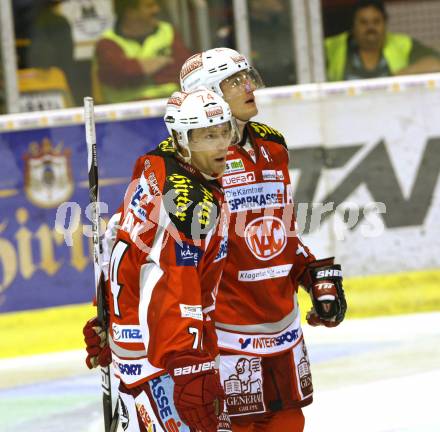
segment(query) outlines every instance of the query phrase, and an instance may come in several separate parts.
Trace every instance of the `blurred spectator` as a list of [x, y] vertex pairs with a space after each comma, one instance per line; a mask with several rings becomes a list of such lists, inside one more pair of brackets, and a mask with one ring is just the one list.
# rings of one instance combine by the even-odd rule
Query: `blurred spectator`
[[[293, 39], [291, 26], [288, 0], [248, 0], [249, 14], [249, 25], [251, 48], [251, 63], [260, 73], [266, 86], [282, 86], [296, 83], [296, 77], [295, 62], [293, 50]], [[234, 30], [232, 24], [225, 24], [217, 30], [217, 46], [235, 48], [234, 37]]]
[[31, 111], [64, 108], [74, 106], [71, 89], [71, 85], [74, 80], [73, 41], [70, 23], [59, 11], [59, 6], [62, 0], [14, 0], [14, 21], [19, 69], [17, 73], [20, 96], [20, 111]]
[[14, 0], [12, 4], [13, 8], [14, 28], [18, 67], [20, 69], [27, 68], [28, 66], [27, 62], [29, 57], [30, 37], [31, 30], [36, 19], [37, 10], [39, 6], [36, 4], [35, 0]]
[[261, 74], [267, 86], [278, 86], [292, 84], [296, 84], [295, 61], [293, 51], [293, 42], [292, 31], [290, 23], [289, 5], [287, 0], [249, 0], [249, 17], [251, 44], [251, 63]]
[[35, 5], [38, 8], [34, 22], [30, 29], [30, 44], [28, 52], [28, 57], [25, 62], [27, 68], [33, 68], [48, 69], [52, 67], [56, 67], [62, 70], [68, 83], [72, 83], [74, 71], [73, 52], [73, 43], [71, 27], [69, 21], [64, 16], [59, 13], [59, 6], [62, 0], [38, 0]]
[[232, 0], [211, 0], [209, 5], [210, 17], [210, 24], [214, 30], [214, 34], [213, 38], [215, 47], [226, 47], [234, 49], [236, 48], [235, 42], [234, 23], [234, 17]]
[[383, 1], [379, 0], [359, 0], [354, 9], [351, 30], [332, 37], [326, 38], [325, 45], [327, 64], [327, 77], [329, 81], [360, 79], [381, 77], [397, 75], [427, 73], [440, 71], [440, 55], [432, 49], [423, 45], [418, 41], [405, 34], [387, 32], [387, 15]]
[[184, 45], [180, 37], [170, 23], [158, 19], [160, 8], [156, 0], [115, 0], [115, 11], [117, 18], [114, 28], [104, 32], [96, 47], [95, 57], [92, 67], [94, 94], [96, 101], [103, 103], [112, 103], [143, 99], [167, 97], [173, 92], [179, 89], [178, 78], [181, 65], [192, 54]]

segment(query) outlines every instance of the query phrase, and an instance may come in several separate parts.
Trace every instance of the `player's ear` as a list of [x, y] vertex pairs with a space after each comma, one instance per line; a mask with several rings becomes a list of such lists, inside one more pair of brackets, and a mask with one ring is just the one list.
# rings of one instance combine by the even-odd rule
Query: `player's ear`
[[[173, 140], [179, 154], [184, 157], [190, 157], [190, 154], [188, 149], [180, 145], [179, 141], [178, 132], [174, 130], [172, 130], [172, 134]], [[189, 131], [188, 136], [189, 139], [192, 131]]]

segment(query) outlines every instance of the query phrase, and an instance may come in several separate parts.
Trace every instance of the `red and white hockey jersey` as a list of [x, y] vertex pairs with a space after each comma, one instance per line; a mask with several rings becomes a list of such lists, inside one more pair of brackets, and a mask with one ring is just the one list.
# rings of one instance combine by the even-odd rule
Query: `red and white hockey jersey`
[[220, 185], [215, 181], [207, 181], [193, 168], [177, 159], [170, 141], [165, 141], [154, 151], [140, 158], [137, 166], [142, 167], [140, 178], [132, 183], [127, 191], [123, 211], [109, 263], [109, 291], [108, 296], [110, 323], [110, 343], [115, 371], [127, 387], [131, 387], [164, 372], [168, 356], [174, 353], [194, 349], [202, 349], [213, 356], [217, 354], [216, 335], [209, 315], [213, 313], [218, 286], [225, 259], [224, 248], [227, 241], [227, 223], [221, 212], [223, 194]]
[[228, 254], [219, 289], [215, 317], [219, 346], [222, 350], [258, 356], [268, 356], [285, 351], [300, 343], [302, 339], [299, 311], [297, 302], [298, 278], [304, 271], [306, 264], [316, 259], [298, 237], [295, 231], [295, 219], [292, 192], [288, 168], [288, 153], [283, 136], [271, 127], [260, 123], [251, 122], [246, 125], [245, 133], [253, 148], [248, 145], [250, 152], [239, 146], [231, 147], [228, 153], [227, 168], [222, 179], [225, 197], [230, 213], [228, 247]]

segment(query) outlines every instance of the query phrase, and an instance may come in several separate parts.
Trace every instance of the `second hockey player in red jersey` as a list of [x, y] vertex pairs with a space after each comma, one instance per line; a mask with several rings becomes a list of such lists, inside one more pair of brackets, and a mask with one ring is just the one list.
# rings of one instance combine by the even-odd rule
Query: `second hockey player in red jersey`
[[221, 355], [220, 370], [233, 431], [284, 431], [301, 432], [305, 421], [300, 408], [312, 402], [313, 387], [308, 356], [302, 333], [297, 295], [299, 284], [303, 285], [311, 294], [314, 307], [308, 314], [309, 324], [332, 326], [339, 324], [344, 318], [346, 307], [340, 266], [334, 264], [333, 259], [317, 260], [296, 234], [292, 188], [288, 169], [289, 155], [283, 135], [266, 124], [250, 121], [258, 112], [253, 91], [263, 84], [258, 73], [250, 67], [245, 57], [232, 49], [218, 48], [194, 55], [183, 65], [181, 73], [181, 88], [186, 91], [201, 85], [208, 87], [226, 100], [239, 124], [241, 135], [240, 145], [229, 148], [227, 164], [222, 180], [230, 216], [228, 235], [228, 254], [218, 294], [215, 323]]

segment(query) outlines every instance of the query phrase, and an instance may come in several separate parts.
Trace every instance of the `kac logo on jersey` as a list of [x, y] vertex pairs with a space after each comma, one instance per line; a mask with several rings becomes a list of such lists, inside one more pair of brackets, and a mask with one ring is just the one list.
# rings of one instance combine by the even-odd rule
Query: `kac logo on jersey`
[[284, 224], [281, 219], [271, 216], [263, 216], [265, 217], [260, 217], [250, 222], [245, 229], [245, 235], [246, 243], [249, 249], [256, 258], [263, 261], [266, 261], [271, 259], [282, 253], [287, 244], [287, 237]]
[[181, 266], [188, 266], [197, 267], [203, 255], [203, 251], [197, 247], [188, 243], [182, 242], [182, 244], [175, 243], [176, 265]]

